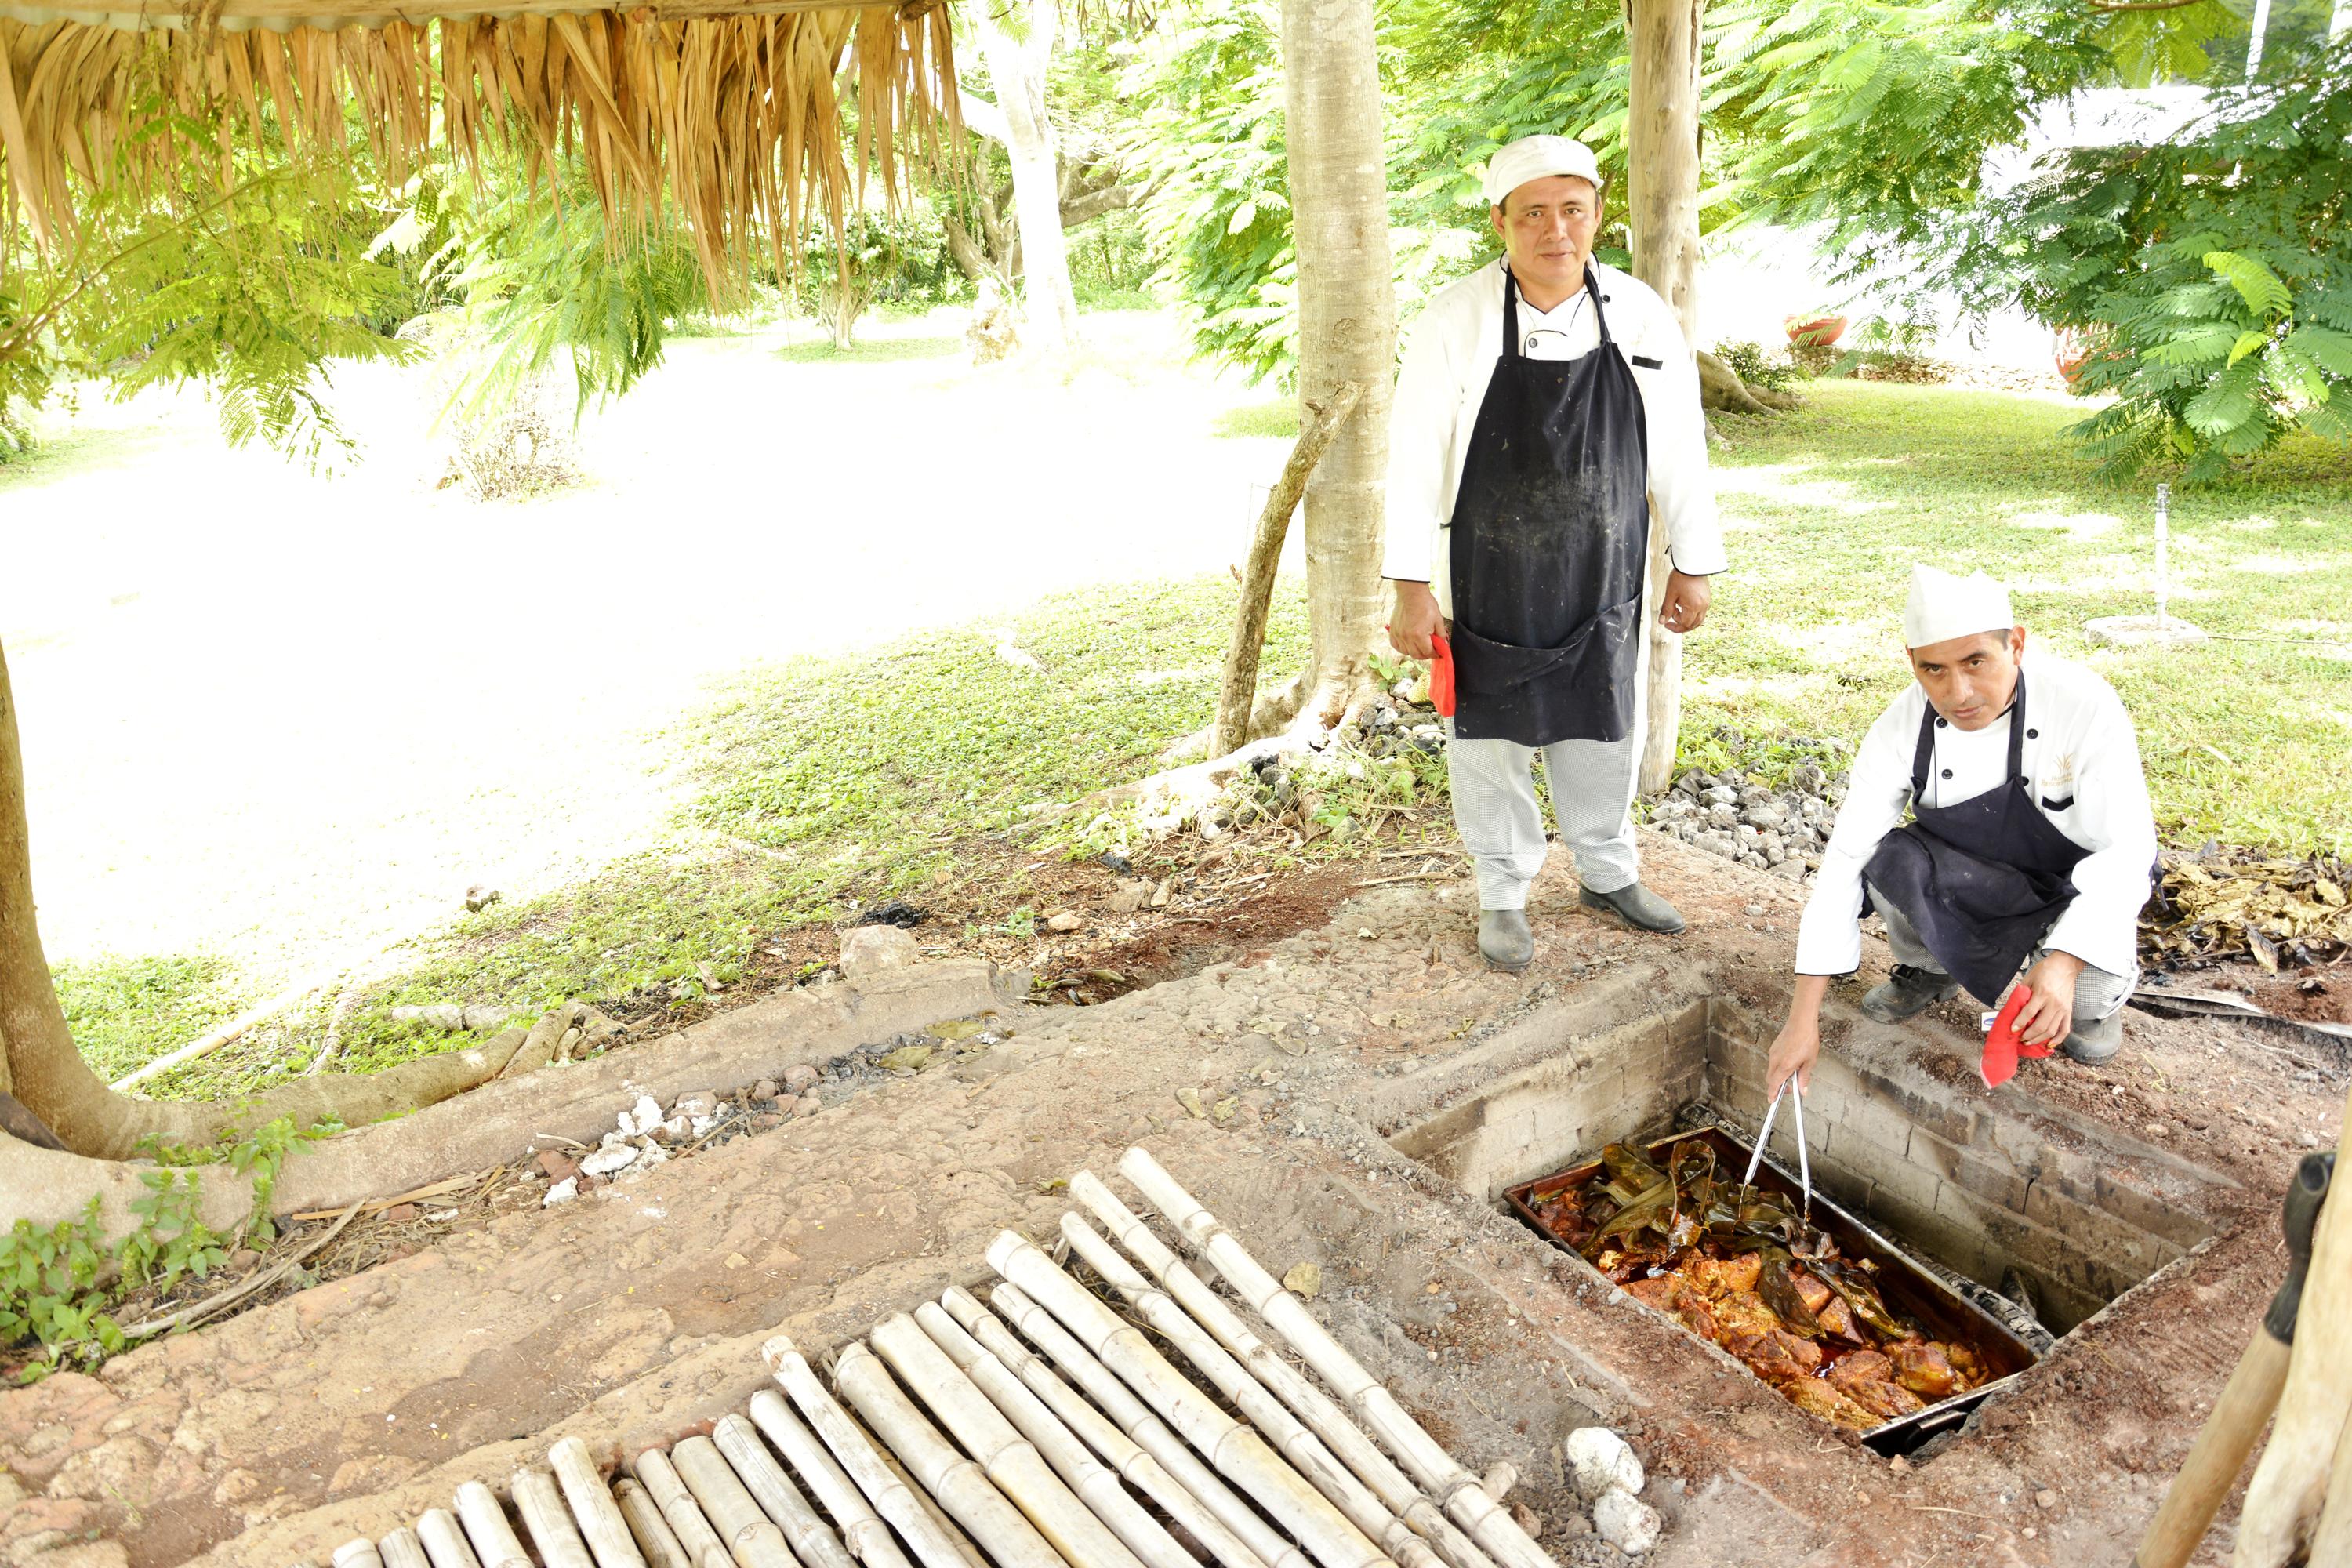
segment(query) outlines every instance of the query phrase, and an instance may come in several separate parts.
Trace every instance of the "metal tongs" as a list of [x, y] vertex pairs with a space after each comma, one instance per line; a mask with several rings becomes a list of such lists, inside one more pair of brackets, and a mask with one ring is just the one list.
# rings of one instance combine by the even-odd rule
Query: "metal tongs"
[[1811, 1192], [1809, 1156], [1805, 1135], [1801, 1096], [1795, 1073], [1791, 1071], [1770, 1104], [1753, 1148], [1742, 1185], [1751, 1186], [1771, 1133], [1779, 1105], [1785, 1095], [1793, 1104], [1801, 1186], [1802, 1207], [1800, 1218], [1809, 1221]]

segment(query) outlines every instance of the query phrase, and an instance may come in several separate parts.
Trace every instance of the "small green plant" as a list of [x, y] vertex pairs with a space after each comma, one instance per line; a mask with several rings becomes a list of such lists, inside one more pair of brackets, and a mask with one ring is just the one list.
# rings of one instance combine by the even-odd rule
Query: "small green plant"
[[[0, 1240], [0, 1358], [37, 1343], [17, 1373], [18, 1381], [32, 1382], [65, 1365], [94, 1366], [130, 1342], [112, 1312], [122, 1302], [141, 1291], [161, 1296], [188, 1277], [202, 1280], [221, 1265], [241, 1238], [265, 1245], [277, 1236], [268, 1210], [277, 1176], [295, 1145], [344, 1130], [332, 1120], [298, 1130], [290, 1117], [281, 1117], [249, 1131], [233, 1129], [214, 1144], [195, 1149], [152, 1142], [146, 1148], [157, 1165], [139, 1173], [147, 1192], [128, 1205], [139, 1221], [126, 1236], [110, 1243], [100, 1221], [100, 1203], [95, 1194], [81, 1216], [43, 1229], [22, 1218]], [[218, 1163], [253, 1178], [254, 1216], [237, 1236], [222, 1237], [200, 1219], [201, 1166]]]
[[1005, 930], [1015, 938], [1024, 941], [1034, 938], [1036, 927], [1036, 918], [1034, 910], [1025, 905], [1014, 910], [1005, 922]]
[[1738, 342], [1721, 344], [1715, 353], [1751, 390], [1785, 391], [1804, 374], [1800, 367], [1785, 354], [1774, 355], [1754, 342]]

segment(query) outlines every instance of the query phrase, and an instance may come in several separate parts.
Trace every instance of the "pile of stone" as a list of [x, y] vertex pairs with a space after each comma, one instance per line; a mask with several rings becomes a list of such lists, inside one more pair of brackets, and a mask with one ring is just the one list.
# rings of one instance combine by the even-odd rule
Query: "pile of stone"
[[1630, 1556], [1645, 1553], [1655, 1546], [1664, 1528], [1660, 1514], [1638, 1497], [1646, 1480], [1643, 1465], [1623, 1439], [1608, 1427], [1582, 1427], [1570, 1434], [1562, 1448], [1563, 1468], [1577, 1497], [1590, 1507], [1593, 1530], [1605, 1542]]
[[1717, 774], [1696, 769], [1684, 773], [1666, 795], [1650, 804], [1650, 825], [1689, 845], [1792, 881], [1801, 882], [1819, 866], [1821, 854], [1846, 791], [1846, 774], [1831, 775], [1821, 763], [1808, 761], [1792, 768], [1780, 791], [1748, 782], [1739, 773]]
[[711, 1142], [772, 1128], [790, 1117], [813, 1114], [822, 1107], [815, 1089], [818, 1074], [813, 1067], [796, 1066], [786, 1070], [781, 1083], [770, 1078], [725, 1097], [709, 1090], [688, 1090], [665, 1110], [653, 1096], [642, 1095], [617, 1115], [615, 1124], [593, 1150], [551, 1150], [535, 1152], [530, 1176], [551, 1184], [541, 1199], [542, 1206], [561, 1205], [599, 1186], [632, 1183], [678, 1154]]

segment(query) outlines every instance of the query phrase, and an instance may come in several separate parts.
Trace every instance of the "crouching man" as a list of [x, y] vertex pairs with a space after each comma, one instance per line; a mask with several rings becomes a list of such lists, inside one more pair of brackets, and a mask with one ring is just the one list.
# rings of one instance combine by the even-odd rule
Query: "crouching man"
[[1820, 1051], [1819, 1010], [1831, 979], [1858, 967], [1861, 916], [1874, 906], [1882, 916], [1894, 964], [1891, 978], [1864, 994], [1862, 1011], [1882, 1023], [1905, 1021], [1966, 988], [1988, 1007], [2001, 1004], [2021, 970], [2030, 994], [2017, 1021], [2021, 1039], [2090, 1064], [2108, 1060], [2120, 1046], [2120, 1011], [2137, 982], [2137, 917], [2149, 892], [2158, 844], [2133, 725], [2116, 693], [2091, 669], [2044, 651], [2026, 658], [2027, 630], [2016, 624], [2006, 588], [1979, 572], [1966, 580], [1923, 564], [1914, 568], [1903, 625], [1913, 683], [1874, 723], [1856, 756], [1849, 787], [1799, 930], [1794, 1000], [1769, 1058], [1767, 1092], [1775, 1093], [1792, 1071], [1802, 1089]]

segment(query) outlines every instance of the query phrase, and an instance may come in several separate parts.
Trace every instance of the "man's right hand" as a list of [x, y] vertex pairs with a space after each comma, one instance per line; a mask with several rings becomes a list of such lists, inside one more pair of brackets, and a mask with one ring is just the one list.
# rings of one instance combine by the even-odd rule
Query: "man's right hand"
[[1392, 579], [1395, 595], [1394, 610], [1388, 627], [1392, 647], [1402, 656], [1425, 661], [1435, 656], [1432, 637], [1442, 630], [1442, 618], [1437, 600], [1428, 583]]
[[1778, 1094], [1783, 1082], [1794, 1073], [1800, 1095], [1809, 1089], [1811, 1071], [1821, 1051], [1819, 1012], [1830, 983], [1827, 975], [1801, 974], [1796, 976], [1789, 1016], [1769, 1053], [1765, 1088], [1768, 1099]]

